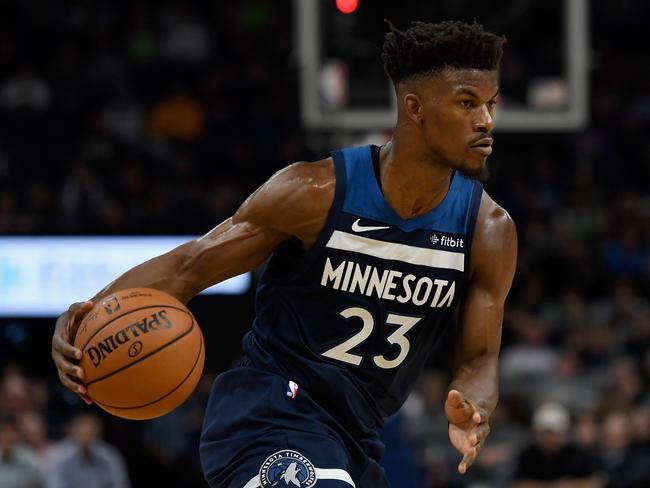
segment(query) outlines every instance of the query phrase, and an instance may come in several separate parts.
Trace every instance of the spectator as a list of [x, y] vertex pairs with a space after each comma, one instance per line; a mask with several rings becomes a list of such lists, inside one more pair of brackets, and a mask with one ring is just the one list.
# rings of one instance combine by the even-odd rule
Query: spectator
[[573, 442], [581, 449], [586, 452], [589, 457], [593, 459], [599, 459], [599, 425], [594, 415], [587, 413], [579, 416], [576, 420], [573, 427]]
[[162, 21], [164, 28], [164, 34], [161, 42], [160, 49], [162, 57], [169, 61], [175, 62], [192, 63], [198, 63], [203, 62], [208, 58], [211, 48], [210, 34], [200, 19], [194, 17], [187, 11], [166, 10], [162, 15]]
[[100, 216], [106, 205], [106, 197], [103, 184], [99, 176], [88, 164], [79, 161], [69, 173], [63, 185], [60, 202], [62, 212], [68, 225], [72, 226], [77, 222], [81, 222], [87, 229], [93, 227], [92, 221]]
[[620, 233], [619, 239], [615, 241], [607, 243], [604, 248], [602, 257], [604, 265], [615, 274], [623, 276], [634, 275], [640, 275], [645, 269], [646, 261], [648, 257], [648, 250], [642, 243], [638, 231], [633, 227], [626, 226]]
[[31, 406], [31, 400], [29, 392], [29, 381], [22, 371], [21, 367], [15, 364], [9, 364], [4, 369], [3, 376], [0, 380], [0, 411], [4, 411], [13, 414], [17, 414], [22, 411], [29, 409]]
[[633, 446], [632, 427], [627, 412], [619, 411], [613, 411], [604, 418], [602, 429], [602, 448], [601, 455], [604, 468], [608, 476], [607, 488], [644, 487], [650, 485], [650, 468], [646, 451]]
[[38, 111], [46, 110], [49, 106], [52, 98], [50, 89], [45, 79], [35, 73], [32, 70], [26, 69], [15, 74], [8, 79], [0, 89], [0, 104], [8, 109], [22, 109]]
[[44, 474], [50, 466], [53, 453], [53, 448], [52, 441], [48, 438], [47, 429], [43, 417], [35, 411], [27, 411], [20, 414], [17, 418], [17, 426], [24, 444], [30, 448], [36, 456], [40, 468]]
[[469, 472], [469, 478], [480, 484], [481, 479], [496, 487], [509, 485], [513, 469], [513, 464], [517, 454], [528, 442], [528, 433], [526, 428], [518, 422], [513, 413], [513, 406], [518, 402], [514, 399], [502, 396], [497, 407], [491, 416], [490, 421], [491, 430], [490, 441], [484, 445], [479, 456]]
[[631, 413], [630, 419], [632, 427], [633, 444], [635, 448], [645, 452], [650, 460], [650, 407], [646, 406], [637, 406]]
[[643, 386], [636, 366], [632, 360], [626, 357], [619, 357], [613, 363], [611, 383], [603, 399], [601, 406], [601, 411], [609, 411], [613, 410], [626, 411], [630, 410], [641, 398], [643, 393]]
[[502, 377], [508, 381], [508, 392], [515, 392], [532, 394], [538, 390], [556, 368], [559, 360], [558, 353], [549, 345], [547, 324], [539, 317], [524, 311], [519, 310], [511, 314], [516, 322], [517, 343], [504, 348], [501, 363]]
[[523, 450], [518, 457], [515, 475], [517, 488], [567, 487], [594, 488], [602, 486], [601, 482], [595, 475], [596, 471], [594, 463], [589, 459], [584, 451], [571, 443], [568, 437], [570, 426], [570, 419], [568, 410], [560, 404], [554, 403], [546, 403], [537, 408], [534, 413], [532, 423], [534, 439], [532, 444]]
[[424, 372], [419, 382], [418, 387], [407, 400], [403, 408], [406, 435], [409, 443], [416, 452], [416, 458], [420, 465], [424, 467], [429, 485], [435, 486], [444, 485], [452, 474], [448, 460], [448, 425], [443, 411], [447, 381], [445, 375], [439, 371], [432, 370]]
[[73, 418], [70, 425], [69, 436], [58, 445], [51, 468], [46, 476], [47, 488], [87, 488], [91, 487], [114, 488], [130, 488], [130, 483], [122, 455], [114, 448], [101, 440], [101, 431], [102, 427], [99, 418], [91, 414], [84, 414]]
[[39, 488], [42, 486], [40, 473], [37, 462], [28, 449], [18, 446], [18, 434], [13, 417], [5, 414], [0, 416], [0, 487], [5, 488]]

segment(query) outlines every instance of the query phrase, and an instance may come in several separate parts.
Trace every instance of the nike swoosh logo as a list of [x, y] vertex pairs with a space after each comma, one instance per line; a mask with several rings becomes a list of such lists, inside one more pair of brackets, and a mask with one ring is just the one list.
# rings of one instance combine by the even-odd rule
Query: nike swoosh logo
[[363, 226], [359, 225], [360, 219], [357, 219], [352, 225], [352, 230], [355, 232], [362, 232], [380, 230], [384, 229], [388, 229], [391, 227], [387, 226]]

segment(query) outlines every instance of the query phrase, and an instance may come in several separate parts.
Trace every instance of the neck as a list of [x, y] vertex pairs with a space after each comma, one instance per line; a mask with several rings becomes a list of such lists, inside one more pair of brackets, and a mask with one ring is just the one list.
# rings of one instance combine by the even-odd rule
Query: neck
[[423, 144], [414, 143], [411, 141], [418, 141], [418, 137], [411, 137], [404, 133], [407, 129], [398, 127], [387, 145], [383, 147], [380, 156], [380, 178], [383, 194], [388, 203], [401, 218], [406, 219], [417, 217], [426, 213], [439, 205], [446, 196], [449, 186], [452, 172], [450, 168], [439, 164], [430, 159]]

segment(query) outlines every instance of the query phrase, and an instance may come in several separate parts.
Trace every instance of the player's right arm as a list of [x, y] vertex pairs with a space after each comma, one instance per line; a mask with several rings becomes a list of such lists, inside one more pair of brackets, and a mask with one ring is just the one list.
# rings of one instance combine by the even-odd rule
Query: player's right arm
[[185, 303], [205, 288], [252, 269], [263, 263], [280, 243], [293, 238], [298, 239], [305, 249], [311, 246], [323, 228], [334, 197], [335, 179], [332, 162], [328, 159], [313, 163], [296, 163], [276, 173], [244, 202], [235, 214], [201, 237], [183, 244], [169, 252], [145, 262], [127, 271], [86, 302], [74, 304], [58, 318], [52, 340], [52, 357], [56, 365], [62, 384], [89, 401], [84, 387], [80, 382], [83, 378], [83, 371], [76, 363], [81, 357], [81, 351], [72, 345], [79, 323], [96, 301], [118, 290], [136, 287], [146, 287], [165, 291]]

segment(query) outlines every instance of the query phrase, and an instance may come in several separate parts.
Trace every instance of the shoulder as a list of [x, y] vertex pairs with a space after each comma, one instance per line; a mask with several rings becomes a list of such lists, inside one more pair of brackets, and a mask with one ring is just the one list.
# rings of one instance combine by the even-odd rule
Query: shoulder
[[298, 198], [319, 198], [333, 193], [335, 186], [335, 173], [332, 158], [327, 158], [314, 162], [300, 161], [289, 165], [275, 173], [266, 183], [267, 186], [276, 187], [281, 187], [286, 190], [290, 190], [299, 193]]
[[105, 459], [109, 462], [117, 461], [121, 461], [122, 455], [119, 450], [110, 444], [103, 441], [99, 441], [92, 447], [97, 456], [101, 457]]
[[13, 452], [18, 463], [24, 466], [32, 468], [38, 468], [38, 460], [34, 452], [30, 448], [23, 446], [14, 446]]
[[516, 238], [516, 227], [512, 218], [508, 212], [491, 198], [487, 192], [483, 191], [477, 220], [475, 233], [478, 237], [495, 239], [499, 242], [503, 242], [509, 239]]
[[471, 267], [471, 276], [477, 276], [496, 281], [502, 281], [509, 288], [516, 265], [517, 249], [517, 231], [513, 219], [505, 209], [499, 205], [484, 191], [482, 195], [472, 246]]
[[487, 192], [483, 191], [476, 224], [473, 246], [473, 251], [502, 254], [515, 252], [517, 244], [517, 233], [515, 224], [509, 213], [489, 196]]
[[53, 464], [58, 466], [67, 462], [74, 457], [77, 452], [78, 452], [73, 443], [68, 439], [64, 438], [53, 445], [51, 449], [51, 459]]
[[329, 211], [334, 199], [336, 182], [334, 166], [331, 158], [311, 162], [301, 161], [292, 164], [278, 171], [253, 193], [242, 205], [233, 217], [233, 222], [247, 222], [287, 234], [300, 236], [313, 234], [312, 224], [321, 226]]

